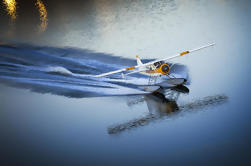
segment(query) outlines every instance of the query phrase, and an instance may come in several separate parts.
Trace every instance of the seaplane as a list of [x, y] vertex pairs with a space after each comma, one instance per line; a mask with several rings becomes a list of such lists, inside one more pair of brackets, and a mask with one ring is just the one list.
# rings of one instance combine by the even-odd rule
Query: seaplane
[[[154, 60], [146, 63], [143, 63], [138, 55], [136, 56], [137, 64], [136, 66], [133, 66], [113, 71], [97, 75], [93, 76], [96, 77], [104, 77], [115, 74], [120, 73], [121, 73], [122, 78], [125, 78], [126, 75], [128, 75], [136, 73], [140, 73], [146, 75], [150, 76], [149, 77], [148, 85], [152, 85], [150, 86], [156, 85], [156, 81], [158, 77], [165, 76], [169, 77], [165, 80], [168, 80], [168, 82], [164, 82], [169, 85], [171, 84], [176, 85], [180, 85], [187, 81], [186, 80], [186, 79], [172, 77], [171, 73], [170, 72], [174, 64], [170, 65], [166, 62], [168, 61], [175, 58], [181, 57], [187, 54], [198, 51], [205, 48], [215, 45], [215, 43], [211, 43], [197, 48], [181, 52], [169, 57], [161, 59]], [[157, 85], [161, 87], [160, 83]]]

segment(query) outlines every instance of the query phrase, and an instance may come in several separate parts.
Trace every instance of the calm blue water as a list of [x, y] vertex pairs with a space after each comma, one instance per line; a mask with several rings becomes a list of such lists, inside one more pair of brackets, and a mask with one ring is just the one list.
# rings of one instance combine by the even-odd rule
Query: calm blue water
[[[0, 139], [1, 165], [250, 165], [251, 115], [250, 110], [250, 49], [250, 22], [251, 10], [249, 1], [174, 1], [62, 1], [44, 2], [48, 15], [48, 24], [43, 33], [37, 29], [41, 24], [36, 6], [28, 1], [18, 1], [17, 19], [13, 21], [6, 13], [3, 3], [0, 10], [4, 12], [0, 17], [1, 23], [0, 44]], [[108, 78], [92, 78], [93, 75], [137, 64], [134, 55], [140, 55], [145, 62], [153, 59], [167, 57], [184, 50], [194, 48], [215, 41], [215, 46], [187, 56], [173, 60], [168, 63], [177, 63], [173, 69], [172, 73], [190, 80], [180, 89], [165, 89], [161, 93], [149, 94], [139, 88], [148, 81], [147, 77], [138, 74], [128, 76], [124, 81], [118, 74]]]

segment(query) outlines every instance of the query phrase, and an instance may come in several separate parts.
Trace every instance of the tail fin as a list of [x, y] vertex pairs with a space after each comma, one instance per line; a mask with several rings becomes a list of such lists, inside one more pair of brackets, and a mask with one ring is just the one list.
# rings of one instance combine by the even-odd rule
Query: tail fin
[[144, 64], [142, 63], [139, 56], [137, 55], [136, 54], [137, 64], [139, 66]]

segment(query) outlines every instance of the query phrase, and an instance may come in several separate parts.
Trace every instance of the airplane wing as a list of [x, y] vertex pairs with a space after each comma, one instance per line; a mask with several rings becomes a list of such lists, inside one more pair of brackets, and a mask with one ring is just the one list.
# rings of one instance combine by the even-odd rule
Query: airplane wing
[[124, 75], [130, 75], [131, 74], [143, 72], [147, 71], [147, 69], [143, 69], [145, 70], [138, 70], [127, 73]]
[[140, 67], [144, 67], [149, 66], [157, 62], [161, 61], [165, 61], [175, 58], [182, 56], [186, 54], [200, 50], [204, 48], [205, 48], [215, 45], [215, 43], [210, 43], [212, 44], [208, 44], [191, 50], [186, 51], [179, 53], [167, 58], [155, 60], [141, 65], [138, 65], [122, 69], [109, 72], [97, 75], [94, 76], [97, 77], [102, 77], [114, 74], [119, 73], [126, 71], [132, 70], [136, 69]]

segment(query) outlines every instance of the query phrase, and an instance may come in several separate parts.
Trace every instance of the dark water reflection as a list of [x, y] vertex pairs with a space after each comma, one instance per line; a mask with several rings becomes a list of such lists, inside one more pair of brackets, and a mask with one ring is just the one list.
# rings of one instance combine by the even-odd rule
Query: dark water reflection
[[121, 124], [114, 125], [108, 128], [108, 134], [116, 134], [136, 128], [142, 127], [158, 120], [168, 119], [166, 118], [173, 119], [177, 118], [180, 116], [184, 116], [184, 112], [192, 112], [200, 110], [201, 111], [206, 108], [212, 106], [210, 107], [225, 103], [227, 100], [227, 96], [221, 95], [209, 96], [199, 100], [179, 106], [178, 106], [176, 102], [181, 92], [182, 93], [189, 93], [189, 89], [184, 86], [180, 86], [170, 89], [163, 89], [160, 91], [154, 92], [150, 94], [142, 96], [136, 96], [132, 98], [128, 101], [128, 105], [131, 106], [138, 104], [142, 102], [146, 102], [149, 112], [149, 114], [143, 117], [137, 118]]

